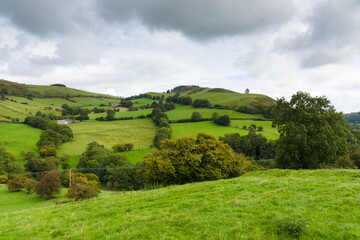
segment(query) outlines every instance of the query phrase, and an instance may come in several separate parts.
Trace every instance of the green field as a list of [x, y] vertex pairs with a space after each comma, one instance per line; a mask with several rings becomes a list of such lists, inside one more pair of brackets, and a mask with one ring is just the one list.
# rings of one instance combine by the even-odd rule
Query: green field
[[149, 104], [151, 106], [152, 103], [154, 102], [158, 102], [158, 100], [154, 100], [145, 98], [141, 98], [137, 99], [131, 100], [134, 104], [133, 103], [133, 107], [141, 107], [141, 106]]
[[[278, 139], [278, 134], [275, 128], [271, 128], [271, 121], [264, 121], [242, 120], [231, 120], [231, 126], [227, 127], [218, 125], [210, 121], [199, 122], [183, 123], [177, 123], [171, 124], [172, 131], [172, 138], [176, 139], [183, 136], [196, 136], [200, 132], [205, 132], [215, 136], [217, 138], [226, 134], [233, 133], [238, 133], [242, 136], [247, 135], [249, 130], [242, 129], [242, 126], [245, 125], [248, 127], [253, 123], [261, 125], [265, 128], [262, 132], [258, 132], [256, 133], [261, 134], [268, 139]], [[238, 128], [235, 127], [238, 126]]]
[[[7, 190], [5, 184], [0, 184], [0, 214], [4, 213], [9, 214], [13, 212], [20, 212], [24, 210], [37, 209], [43, 209], [50, 206], [54, 206], [55, 201], [56, 202], [69, 200], [65, 197], [68, 190], [68, 188], [63, 188], [60, 194], [55, 196], [51, 199], [47, 201], [38, 197], [34, 193], [29, 195], [25, 189], [19, 192], [11, 191]], [[107, 196], [113, 193], [109, 191], [102, 190], [99, 196]], [[1, 235], [0, 233], [0, 239]]]
[[166, 112], [167, 116], [168, 116], [169, 120], [190, 119], [193, 112], [199, 112], [202, 116], [204, 118], [211, 118], [213, 113], [216, 112], [221, 116], [224, 115], [229, 115], [230, 118], [251, 118], [249, 119], [258, 118], [263, 118], [263, 116], [261, 115], [254, 115], [243, 113], [238, 112], [231, 110], [216, 109], [198, 108], [193, 108], [192, 106], [176, 105], [176, 109]]
[[206, 89], [206, 90], [190, 95], [193, 99], [208, 99], [212, 105], [219, 104], [225, 106], [245, 106], [268, 105], [266, 106], [274, 105], [275, 101], [271, 98], [264, 95], [258, 94], [242, 94], [234, 92], [227, 92], [217, 91], [213, 89]]
[[[146, 116], [147, 115], [151, 113], [153, 109], [143, 109], [145, 110], [131, 111], [122, 111], [116, 112], [116, 118], [127, 117], [133, 117], [135, 118], [142, 115]], [[103, 113], [95, 113], [89, 114], [90, 119], [94, 119], [98, 117], [103, 117], [107, 116], [107, 113], [105, 112]], [[122, 109], [124, 109], [123, 107]]]
[[141, 140], [141, 148], [148, 148], [152, 143], [156, 131], [156, 127], [150, 119], [134, 119], [136, 120], [116, 121], [100, 121], [90, 120], [79, 123], [67, 125], [73, 130], [74, 136], [74, 140], [63, 144], [59, 149], [58, 153], [63, 154], [78, 155], [84, 152], [88, 143], [95, 141], [110, 149], [116, 143], [132, 143], [136, 146], [138, 146]]
[[5, 147], [8, 152], [12, 152], [17, 158], [21, 158], [20, 153], [23, 149], [25, 152], [32, 151], [38, 152], [38, 149], [36, 143], [39, 139], [39, 137], [42, 131], [39, 129], [33, 128], [29, 126], [24, 124], [20, 124], [0, 123], [0, 141], [3, 147]]
[[[127, 152], [122, 153], [126, 155], [127, 155], [129, 160], [134, 164], [135, 164], [141, 161], [142, 160], [144, 155], [148, 153], [152, 150], [152, 148], [148, 148], [138, 149], [139, 146], [134, 146], [135, 150]], [[141, 141], [140, 143], [140, 148], [141, 146]]]
[[[356, 170], [270, 170], [261, 172], [252, 172], [234, 179], [173, 186], [157, 190], [120, 193], [116, 195], [103, 195], [96, 199], [54, 206], [55, 205], [17, 211], [3, 211], [0, 215], [0, 234], [3, 239], [47, 239], [51, 238], [62, 239], [264, 239], [268, 240], [279, 239], [360, 239], [360, 233], [360, 172]], [[11, 200], [5, 203], [12, 204]]]

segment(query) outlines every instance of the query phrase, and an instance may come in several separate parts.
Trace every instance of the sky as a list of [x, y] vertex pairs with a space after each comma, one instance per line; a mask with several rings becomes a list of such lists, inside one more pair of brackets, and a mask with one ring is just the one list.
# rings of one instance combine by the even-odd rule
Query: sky
[[151, 91], [162, 92], [180, 85], [198, 85], [202, 87], [219, 87], [241, 92], [248, 88], [251, 93], [265, 94], [275, 99], [284, 97], [288, 100], [298, 91], [308, 92], [313, 96], [326, 96], [339, 112], [360, 112], [360, 1], [356, 0], [182, 0], [4, 0], [0, 3], [0, 78], [20, 83], [46, 85], [61, 83], [73, 88], [125, 97]]

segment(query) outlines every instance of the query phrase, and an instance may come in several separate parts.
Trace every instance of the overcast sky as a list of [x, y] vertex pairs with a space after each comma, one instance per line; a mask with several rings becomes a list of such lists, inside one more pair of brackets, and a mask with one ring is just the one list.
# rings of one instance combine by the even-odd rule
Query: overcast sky
[[200, 0], [32, 0], [0, 0], [0, 78], [21, 83], [46, 85], [56, 83], [62, 83], [74, 88], [124, 97], [150, 91], [165, 91], [179, 85], [199, 85], [205, 87], [221, 87], [242, 92], [248, 87], [252, 93], [265, 94], [275, 99], [284, 96], [288, 99], [298, 91], [305, 91], [314, 96], [326, 95], [338, 111], [349, 112], [360, 111], [360, 1], [355, 0]]

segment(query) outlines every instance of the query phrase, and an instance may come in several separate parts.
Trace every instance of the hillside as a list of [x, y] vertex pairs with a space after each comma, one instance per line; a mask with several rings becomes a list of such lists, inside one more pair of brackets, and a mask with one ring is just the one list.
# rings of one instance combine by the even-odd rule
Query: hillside
[[261, 172], [252, 172], [234, 179], [189, 184], [148, 191], [129, 192], [103, 196], [92, 200], [29, 209], [15, 210], [0, 213], [0, 236], [5, 239], [106, 239], [230, 239], [358, 239], [360, 235], [359, 203], [360, 183], [360, 174], [358, 170], [269, 170]]
[[20, 84], [4, 80], [0, 80], [0, 92], [5, 95], [6, 100], [0, 101], [0, 121], [7, 122], [13, 121], [18, 118], [20, 122], [24, 120], [26, 116], [36, 115], [37, 110], [47, 114], [51, 113], [55, 115], [61, 115], [61, 107], [64, 103], [70, 106], [83, 107], [98, 107], [102, 104], [106, 106], [113, 103], [119, 103], [120, 99], [119, 97], [93, 93], [71, 88], [60, 86], [52, 86], [30, 85]]
[[218, 104], [219, 105], [231, 107], [237, 106], [238, 107], [243, 106], [250, 107], [254, 107], [259, 105], [270, 106], [275, 105], [275, 100], [265, 95], [259, 94], [250, 94], [240, 93], [225, 89], [219, 88], [211, 88], [191, 87], [179, 88], [181, 89], [174, 88], [173, 91], [165, 94], [153, 92], [145, 93], [154, 96], [158, 96], [165, 95], [165, 97], [170, 95], [171, 96], [178, 92], [182, 96], [189, 96], [193, 99], [208, 99], [212, 105]]
[[0, 90], [3, 94], [3, 91], [6, 92], [5, 95], [13, 96], [26, 97], [30, 96], [40, 98], [48, 98], [57, 97], [61, 98], [70, 97], [98, 97], [117, 98], [115, 97], [103, 94], [99, 94], [85, 91], [66, 87], [62, 86], [53, 86], [33, 85], [21, 84], [13, 82], [0, 79]]

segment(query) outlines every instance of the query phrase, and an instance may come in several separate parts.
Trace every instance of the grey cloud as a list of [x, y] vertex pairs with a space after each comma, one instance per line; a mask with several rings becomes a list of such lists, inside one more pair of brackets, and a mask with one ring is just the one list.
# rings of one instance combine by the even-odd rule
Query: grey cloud
[[81, 8], [81, 4], [86, 1], [56, 0], [15, 0], [2, 0], [0, 3], [0, 13], [10, 19], [13, 24], [26, 31], [39, 36], [47, 36], [53, 34], [65, 34], [76, 30], [78, 23], [73, 19], [82, 19], [76, 15], [80, 12], [78, 8]]
[[292, 51], [298, 59], [302, 68], [313, 68], [335, 63], [340, 63], [347, 59], [351, 58], [359, 53], [360, 30], [360, 2], [356, 0], [330, 0], [321, 3], [316, 6], [313, 11], [304, 21], [309, 27], [308, 30], [301, 35], [294, 38], [290, 38], [284, 41], [276, 41], [276, 49], [285, 52]]
[[246, 33], [262, 29], [285, 22], [292, 16], [293, 10], [293, 5], [292, 1], [284, 0], [274, 0], [270, 1], [254, 0], [195, 0], [197, 1], [189, 0], [151, 0], [103, 0], [98, 2], [101, 14], [109, 21], [125, 22], [134, 18], [140, 19], [148, 28], [155, 30], [172, 30], [179, 31], [188, 36], [198, 39], [208, 39], [224, 35], [227, 36]]

